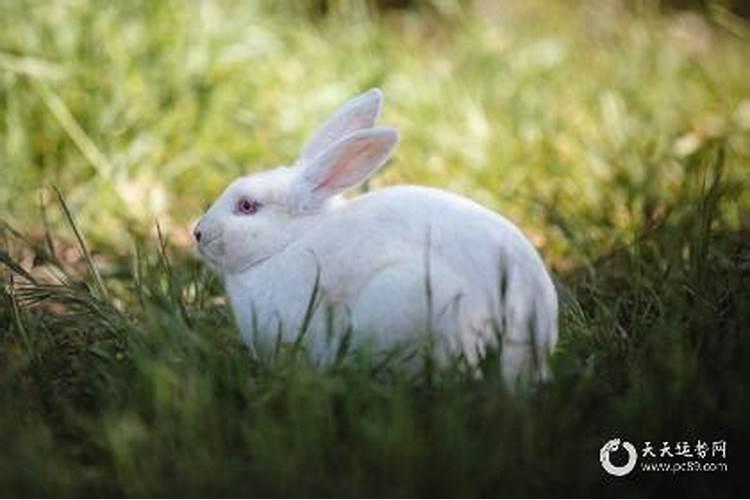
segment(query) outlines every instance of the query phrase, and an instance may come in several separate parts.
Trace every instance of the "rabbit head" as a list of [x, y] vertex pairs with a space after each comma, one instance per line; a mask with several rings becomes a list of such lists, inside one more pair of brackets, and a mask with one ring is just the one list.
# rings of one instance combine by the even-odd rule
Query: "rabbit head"
[[374, 173], [388, 159], [398, 142], [398, 134], [395, 129], [384, 127], [373, 127], [382, 107], [382, 93], [375, 88], [348, 102], [313, 134], [304, 147], [297, 162], [291, 167], [282, 166], [275, 169], [243, 177], [231, 183], [199, 221], [194, 232], [199, 251], [209, 263], [225, 274], [239, 273], [277, 254], [312, 228], [326, 212], [344, 203], [341, 193], [360, 184]]

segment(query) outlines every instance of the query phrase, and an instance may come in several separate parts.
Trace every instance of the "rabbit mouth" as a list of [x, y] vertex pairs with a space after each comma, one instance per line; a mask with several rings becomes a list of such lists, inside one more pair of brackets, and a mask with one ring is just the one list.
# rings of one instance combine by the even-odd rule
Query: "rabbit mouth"
[[224, 252], [223, 244], [218, 237], [216, 237], [209, 240], [203, 241], [198, 245], [198, 251], [203, 258], [217, 267], [220, 267], [221, 262]]

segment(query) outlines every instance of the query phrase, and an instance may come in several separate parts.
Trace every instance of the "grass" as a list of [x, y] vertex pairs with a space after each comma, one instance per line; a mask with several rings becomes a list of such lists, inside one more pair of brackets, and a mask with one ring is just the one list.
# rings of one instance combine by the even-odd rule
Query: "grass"
[[[747, 496], [742, 468], [750, 442], [746, 421], [750, 412], [750, 225], [750, 80], [746, 79], [750, 27], [718, 3], [698, 13], [677, 12], [655, 3], [519, 2], [418, 2], [406, 9], [377, 8], [369, 2], [328, 2], [328, 13], [320, 13], [313, 2], [102, 2], [87, 0], [54, 3], [28, 0], [0, 3], [4, 27], [0, 35], [0, 262], [0, 491], [3, 495], [216, 496], [232, 495], [519, 496]], [[396, 159], [370, 187], [409, 182], [432, 185], [466, 194], [516, 220], [540, 248], [557, 279], [562, 300], [560, 345], [553, 359], [554, 380], [532, 393], [514, 397], [504, 391], [493, 355], [487, 358], [480, 381], [453, 369], [408, 376], [395, 366], [373, 367], [364, 358], [323, 371], [308, 366], [294, 349], [282, 349], [269, 363], [256, 363], [237, 335], [218, 280], [189, 252], [189, 226], [228, 181], [246, 171], [292, 160], [310, 129], [345, 98], [374, 84], [383, 87], [387, 98], [384, 121], [400, 128], [403, 141]], [[606, 475], [598, 463], [599, 447], [616, 435], [635, 442], [727, 440], [728, 473], [634, 473], [622, 479]]]

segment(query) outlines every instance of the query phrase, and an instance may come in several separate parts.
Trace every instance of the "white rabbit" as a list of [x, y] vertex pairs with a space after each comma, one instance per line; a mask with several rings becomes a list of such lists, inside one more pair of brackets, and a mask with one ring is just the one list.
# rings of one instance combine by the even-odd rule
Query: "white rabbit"
[[487, 347], [502, 339], [502, 366], [507, 381], [514, 382], [520, 374], [532, 380], [548, 377], [547, 357], [558, 340], [556, 291], [539, 255], [519, 229], [507, 220], [468, 199], [441, 190], [414, 186], [399, 186], [374, 191], [346, 200], [341, 193], [362, 183], [387, 161], [399, 141], [397, 130], [373, 126], [381, 111], [383, 94], [375, 88], [349, 101], [311, 137], [295, 165], [242, 177], [231, 184], [197, 224], [194, 234], [201, 254], [222, 273], [228, 297], [243, 338], [263, 356], [279, 341], [294, 341], [302, 333], [311, 357], [320, 363], [331, 361], [340, 347], [334, 339], [348, 337], [351, 346], [383, 352], [400, 345], [419, 346], [428, 338], [438, 361], [461, 355], [474, 365]]

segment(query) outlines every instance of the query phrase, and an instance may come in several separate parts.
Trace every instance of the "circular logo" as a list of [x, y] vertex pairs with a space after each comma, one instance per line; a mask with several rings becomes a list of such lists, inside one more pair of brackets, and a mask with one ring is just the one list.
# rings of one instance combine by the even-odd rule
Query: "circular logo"
[[[634, 468], [637, 460], [637, 452], [635, 448], [630, 442], [622, 441], [618, 438], [610, 440], [601, 447], [600, 452], [600, 461], [604, 470], [611, 475], [618, 476], [624, 476], [631, 472]], [[621, 445], [628, 454], [628, 460], [626, 464], [619, 466], [614, 465], [610, 459], [610, 454], [618, 450]]]

